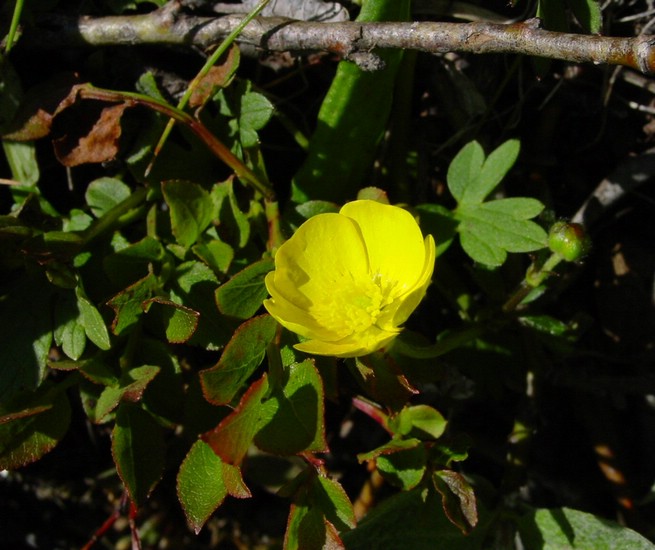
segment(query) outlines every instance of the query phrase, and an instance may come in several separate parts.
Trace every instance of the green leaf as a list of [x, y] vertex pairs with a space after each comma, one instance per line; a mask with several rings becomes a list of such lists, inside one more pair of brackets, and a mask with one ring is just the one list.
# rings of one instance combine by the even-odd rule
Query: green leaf
[[444, 511], [449, 520], [462, 531], [463, 534], [467, 534], [478, 524], [478, 516], [476, 499], [472, 488], [462, 475], [456, 472], [449, 470], [443, 470], [434, 472], [432, 480], [436, 489], [442, 496], [442, 503]]
[[156, 277], [151, 272], [150, 274], [133, 284], [110, 299], [107, 303], [115, 312], [115, 316], [111, 328], [114, 334], [119, 335], [136, 324], [139, 320], [144, 311], [143, 307], [145, 302], [158, 290], [158, 282]]
[[174, 285], [170, 292], [172, 300], [192, 309], [200, 314], [198, 326], [188, 343], [211, 350], [219, 349], [227, 343], [236, 327], [236, 323], [229, 320], [220, 314], [215, 302], [214, 293], [219, 284], [215, 274], [208, 266], [198, 261], [192, 261], [178, 265], [174, 274]]
[[287, 524], [287, 529], [285, 534], [284, 545], [284, 550], [309, 550], [340, 549], [344, 548], [336, 530], [326, 519], [319, 509], [303, 505], [292, 504]]
[[263, 128], [268, 122], [273, 115], [274, 107], [270, 101], [263, 95], [256, 92], [247, 92], [241, 96], [240, 104], [239, 123], [240, 140], [243, 146], [247, 148], [257, 145], [259, 140], [257, 131]]
[[601, 3], [597, 0], [568, 0], [568, 4], [580, 24], [586, 32], [595, 34], [601, 32], [602, 21]]
[[106, 214], [110, 210], [117, 205], [128, 198], [132, 192], [129, 186], [117, 179], [108, 177], [102, 177], [91, 182], [87, 188], [85, 195], [86, 202], [95, 216], [99, 218]]
[[193, 252], [216, 273], [227, 273], [234, 258], [234, 248], [218, 239], [215, 239], [209, 242], [197, 244], [192, 248]]
[[408, 449], [402, 450], [387, 454], [382, 454], [376, 458], [376, 465], [378, 469], [383, 476], [389, 483], [406, 491], [415, 488], [422, 480], [426, 469], [427, 459], [427, 453], [424, 445], [420, 444]]
[[200, 372], [200, 378], [205, 398], [212, 403], [218, 405], [229, 403], [260, 364], [265, 356], [266, 348], [273, 339], [277, 328], [277, 321], [268, 315], [263, 315], [252, 319], [242, 324], [237, 330], [225, 349], [218, 363], [213, 367]]
[[21, 411], [12, 417], [7, 410], [0, 410], [0, 470], [11, 469], [23, 466], [36, 461], [55, 447], [67, 431], [70, 423], [71, 411], [69, 402], [65, 392], [54, 390], [33, 397], [28, 403], [24, 403]]
[[33, 142], [22, 142], [3, 140], [2, 143], [5, 155], [10, 168], [13, 180], [21, 183], [22, 185], [29, 186], [35, 185], [38, 181], [40, 176], [40, 172], [36, 154], [36, 149]]
[[181, 465], [177, 478], [177, 495], [189, 525], [197, 535], [205, 523], [227, 496], [227, 490], [223, 478], [223, 462], [204, 441], [198, 440], [190, 449]]
[[275, 454], [289, 455], [304, 452], [324, 452], [328, 449], [325, 437], [324, 414], [324, 399], [322, 381], [312, 359], [291, 365], [288, 369], [286, 382], [283, 388], [276, 388], [270, 398], [263, 403], [264, 417], [269, 419], [258, 432], [254, 441], [260, 449]]
[[0, 372], [0, 402], [7, 400], [17, 391], [21, 389], [35, 390], [43, 378], [48, 354], [52, 343], [51, 298], [51, 286], [44, 278], [27, 276], [7, 289], [7, 294], [0, 298]]
[[109, 386], [105, 388], [99, 396], [95, 410], [95, 423], [101, 423], [109, 413], [116, 408], [121, 401], [138, 402], [141, 398], [146, 388], [150, 383], [158, 374], [160, 370], [159, 367], [146, 365], [127, 370], [120, 378], [117, 386]]
[[86, 344], [86, 336], [84, 328], [79, 321], [79, 312], [76, 297], [72, 291], [58, 293], [55, 304], [54, 313], [55, 327], [53, 332], [56, 345], [61, 347], [65, 354], [71, 359], [76, 360], [80, 358], [84, 351]]
[[146, 317], [149, 323], [164, 332], [167, 342], [178, 344], [187, 342], [194, 334], [198, 326], [200, 314], [192, 309], [159, 297], [155, 297], [144, 302], [144, 309], [148, 314]]
[[116, 414], [116, 423], [112, 432], [112, 454], [118, 473], [135, 505], [139, 507], [143, 504], [162, 476], [164, 465], [165, 451], [163, 435], [160, 427], [149, 414], [139, 407], [130, 403], [122, 403]]
[[158, 264], [164, 261], [166, 253], [163, 247], [159, 241], [152, 237], [147, 236], [142, 239], [123, 248], [103, 258], [103, 267], [110, 280], [120, 287], [125, 287], [148, 274], [150, 265], [154, 263]]
[[447, 183], [450, 191], [458, 203], [463, 203], [467, 187], [475, 185], [480, 175], [485, 158], [484, 151], [481, 146], [477, 141], [472, 141], [463, 147], [454, 158], [451, 162], [447, 174]]
[[341, 484], [334, 480], [322, 475], [318, 475], [315, 479], [311, 497], [316, 506], [321, 510], [326, 519], [340, 531], [351, 529], [355, 527], [356, 521], [354, 509], [352, 504]]
[[269, 295], [264, 284], [265, 275], [274, 269], [274, 260], [266, 258], [250, 265], [235, 275], [231, 279], [216, 290], [216, 302], [219, 309], [223, 314], [242, 319], [247, 319], [251, 317], [261, 308], [263, 300]]
[[217, 184], [213, 187], [211, 193], [215, 206], [216, 215], [219, 225], [218, 227], [221, 239], [231, 244], [236, 248], [242, 248], [247, 244], [250, 237], [250, 223], [247, 214], [240, 209], [234, 188], [235, 184], [232, 180], [228, 180]]
[[170, 210], [172, 231], [178, 243], [186, 248], [191, 247], [210, 224], [212, 220], [214, 211], [214, 204], [210, 195], [204, 188], [193, 182], [174, 180], [162, 182], [162, 192]]
[[450, 210], [438, 204], [425, 204], [415, 207], [420, 217], [420, 225], [424, 232], [432, 234], [435, 240], [436, 246], [436, 255], [438, 256], [444, 253], [448, 249], [456, 234], [457, 227], [459, 223]]
[[343, 543], [348, 550], [368, 550], [372, 548], [389, 549], [435, 550], [480, 550], [486, 534], [485, 529], [477, 528], [466, 537], [445, 517], [439, 496], [435, 491], [418, 487], [410, 491], [403, 491], [381, 502], [359, 523], [356, 529], [342, 534]]
[[109, 333], [103, 318], [97, 309], [86, 296], [83, 290], [78, 286], [75, 291], [77, 299], [77, 304], [79, 312], [79, 322], [89, 340], [91, 340], [96, 346], [102, 350], [109, 350], [111, 345]]
[[447, 423], [443, 416], [435, 409], [427, 405], [417, 405], [403, 408], [397, 416], [393, 416], [389, 422], [389, 429], [395, 434], [417, 438], [423, 440], [435, 440], [443, 435]]
[[488, 156], [481, 167], [480, 172], [473, 177], [466, 186], [462, 198], [457, 202], [469, 204], [477, 204], [484, 200], [502, 180], [514, 164], [518, 156], [520, 148], [520, 142], [517, 140], [508, 140], [502, 144]]
[[358, 460], [360, 463], [366, 461], [376, 459], [382, 455], [395, 453], [401, 451], [415, 448], [421, 444], [421, 440], [413, 438], [407, 439], [394, 438], [383, 445], [365, 453], [361, 453], [357, 455]]
[[526, 548], [537, 548], [544, 550], [651, 550], [655, 549], [655, 545], [641, 535], [630, 529], [621, 526], [616, 523], [595, 516], [591, 514], [567, 508], [556, 508], [554, 509], [539, 509], [531, 511], [520, 520], [519, 529], [522, 541]]
[[239, 404], [232, 413], [222, 420], [216, 428], [204, 434], [202, 438], [224, 462], [238, 466], [246, 454], [259, 428], [269, 420], [268, 416], [269, 412], [264, 410], [262, 403], [265, 395], [269, 388], [267, 378], [265, 374], [261, 379], [252, 384], [242, 398]]
[[543, 205], [534, 199], [522, 198], [504, 199], [476, 205], [465, 205], [458, 207], [456, 214], [460, 222], [458, 229], [462, 246], [468, 255], [476, 261], [491, 267], [497, 267], [505, 261], [507, 252], [531, 252], [545, 247], [547, 242], [547, 233], [539, 225], [525, 218], [543, 209]]

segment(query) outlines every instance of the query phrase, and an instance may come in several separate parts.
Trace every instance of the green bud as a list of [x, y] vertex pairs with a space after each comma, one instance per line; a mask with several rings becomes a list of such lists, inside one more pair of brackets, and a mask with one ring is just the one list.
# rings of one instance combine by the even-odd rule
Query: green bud
[[567, 261], [571, 262], [579, 260], [588, 252], [591, 244], [589, 239], [582, 225], [575, 223], [570, 223], [561, 221], [553, 224], [549, 232], [548, 241], [548, 245], [551, 251]]

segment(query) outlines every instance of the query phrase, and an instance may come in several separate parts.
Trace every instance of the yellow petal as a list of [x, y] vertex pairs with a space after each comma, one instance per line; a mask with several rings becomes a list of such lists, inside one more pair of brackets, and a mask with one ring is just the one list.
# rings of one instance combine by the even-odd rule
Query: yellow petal
[[309, 340], [295, 345], [294, 347], [300, 351], [311, 354], [346, 358], [351, 357], [357, 357], [369, 354], [385, 347], [398, 335], [399, 331], [384, 331], [373, 327], [364, 334], [360, 334], [351, 336], [336, 342], [327, 342], [319, 340]]
[[423, 272], [425, 263], [425, 247], [421, 231], [416, 221], [410, 213], [399, 207], [366, 200], [349, 202], [343, 206], [340, 213], [356, 221], [362, 233], [367, 248], [370, 267], [373, 276], [378, 276], [383, 283], [389, 285], [390, 298], [393, 299], [405, 293], [415, 286]]
[[322, 302], [334, 289], [348, 285], [352, 281], [368, 276], [368, 261], [364, 243], [355, 223], [351, 220], [338, 214], [327, 213], [318, 215], [310, 219], [300, 226], [294, 235], [279, 248], [275, 257], [275, 286], [279, 293], [296, 306], [308, 310], [316, 303]]

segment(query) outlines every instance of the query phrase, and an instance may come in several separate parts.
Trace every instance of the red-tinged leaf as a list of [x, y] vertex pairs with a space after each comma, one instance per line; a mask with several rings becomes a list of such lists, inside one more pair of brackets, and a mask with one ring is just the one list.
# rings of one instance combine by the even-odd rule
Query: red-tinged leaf
[[120, 378], [118, 386], [110, 386], [105, 388], [99, 396], [95, 409], [95, 417], [94, 422], [98, 423], [102, 422], [109, 413], [116, 408], [121, 401], [138, 402], [141, 398], [146, 388], [159, 372], [161, 368], [154, 366], [141, 366], [129, 370]]
[[357, 455], [357, 459], [361, 463], [365, 461], [372, 460], [382, 455], [386, 455], [409, 449], [415, 448], [422, 443], [419, 439], [404, 439], [394, 438], [385, 444], [373, 450], [366, 453], [361, 453]]
[[340, 550], [345, 548], [335, 528], [325, 518], [319, 509], [292, 504], [287, 524], [284, 543], [284, 550]]
[[444, 511], [449, 520], [465, 534], [468, 534], [472, 528], [476, 526], [478, 521], [477, 505], [474, 491], [470, 485], [461, 474], [450, 470], [442, 470], [434, 473], [432, 477], [434, 485], [436, 489], [442, 497], [442, 503]]
[[223, 479], [225, 465], [219, 456], [218, 457], [205, 442], [198, 440], [191, 448], [181, 465], [177, 478], [177, 495], [189, 525], [197, 535], [207, 520], [221, 504], [228, 493]]
[[160, 427], [150, 414], [139, 407], [129, 403], [122, 403], [116, 413], [116, 423], [112, 432], [112, 454], [119, 475], [128, 492], [131, 499], [137, 507], [143, 504], [160, 479], [163, 472], [165, 449], [162, 431]]
[[269, 413], [263, 409], [262, 402], [268, 390], [268, 382], [265, 374], [261, 379], [252, 384], [242, 398], [238, 406], [230, 415], [223, 419], [215, 429], [202, 435], [203, 441], [210, 445], [214, 452], [227, 463], [238, 466], [246, 454], [257, 432], [268, 419], [265, 415]]
[[315, 503], [320, 509], [331, 525], [341, 531], [354, 528], [356, 524], [356, 520], [353, 506], [345, 491], [341, 485], [336, 481], [327, 477], [319, 475], [315, 479], [313, 486], [312, 497]]
[[197, 328], [200, 316], [199, 312], [192, 309], [160, 297], [154, 297], [144, 302], [143, 307], [148, 314], [147, 321], [165, 333], [166, 338], [168, 342], [177, 344], [187, 342], [193, 335]]
[[287, 379], [283, 388], [275, 390], [272, 396], [263, 403], [264, 416], [270, 420], [256, 434], [255, 441], [260, 449], [274, 454], [289, 455], [305, 452], [327, 452], [327, 444], [325, 438], [324, 413], [324, 394], [321, 378], [312, 360], [307, 360], [301, 363], [292, 364], [287, 371]]
[[94, 108], [87, 115], [86, 120], [80, 117], [78, 127], [74, 129], [72, 124], [67, 124], [67, 133], [53, 140], [56, 155], [59, 161], [65, 166], [72, 167], [87, 163], [99, 163], [114, 159], [118, 152], [121, 133], [120, 120], [128, 104], [120, 104], [103, 107], [98, 116]]
[[112, 332], [117, 335], [136, 324], [144, 311], [144, 304], [154, 294], [158, 287], [157, 278], [151, 273], [145, 277], [114, 296], [106, 304], [115, 311], [115, 316], [111, 326]]
[[216, 289], [216, 301], [218, 308], [223, 314], [240, 319], [247, 319], [253, 316], [261, 307], [263, 301], [268, 295], [264, 282], [265, 275], [274, 269], [274, 261], [267, 258], [254, 263], [244, 269], [235, 275], [228, 281]]
[[248, 498], [252, 496], [250, 491], [244, 482], [240, 467], [225, 463], [223, 465], [223, 478], [228, 494], [233, 497], [241, 499]]
[[[40, 403], [28, 409], [29, 414], [22, 416], [16, 411], [16, 415], [3, 414], [5, 422], [0, 423], [0, 470], [7, 469], [13, 469], [36, 461], [53, 449], [68, 430], [71, 414], [70, 405], [65, 393], [61, 392], [51, 392], [39, 399]], [[36, 410], [42, 408], [40, 412]]]
[[189, 106], [193, 108], [203, 106], [216, 92], [220, 88], [226, 87], [232, 80], [240, 62], [240, 49], [234, 44], [230, 48], [209, 71], [200, 81], [195, 87], [189, 101]]
[[376, 465], [378, 470], [389, 483], [406, 491], [415, 488], [422, 480], [426, 471], [427, 459], [427, 453], [425, 445], [419, 445], [413, 448], [404, 450], [389, 454], [379, 456], [376, 460]]
[[4, 139], [12, 141], [32, 141], [46, 136], [50, 132], [53, 115], [57, 107], [69, 93], [73, 84], [80, 81], [73, 75], [68, 73], [58, 75], [28, 90], [13, 120], [3, 136]]
[[277, 326], [277, 322], [267, 314], [252, 319], [242, 324], [237, 330], [225, 349], [218, 363], [213, 367], [200, 372], [200, 378], [204, 396], [210, 402], [217, 405], [229, 403], [263, 360], [267, 347], [274, 338]]
[[391, 357], [378, 353], [374, 353], [356, 360], [357, 373], [360, 377], [360, 382], [369, 393], [374, 400], [393, 409], [400, 409], [417, 390], [413, 387]]

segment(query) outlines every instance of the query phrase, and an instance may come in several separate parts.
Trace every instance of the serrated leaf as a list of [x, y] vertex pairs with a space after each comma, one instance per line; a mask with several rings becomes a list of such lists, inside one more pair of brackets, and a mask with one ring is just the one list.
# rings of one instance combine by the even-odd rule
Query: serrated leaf
[[162, 183], [162, 192], [170, 210], [172, 231], [178, 243], [186, 248], [191, 247], [210, 224], [214, 213], [214, 204], [210, 195], [204, 188], [197, 184], [192, 182], [174, 180]]
[[336, 531], [329, 523], [318, 509], [300, 505], [292, 504], [287, 524], [287, 529], [285, 534], [284, 545], [284, 550], [337, 550], [345, 548]]
[[[520, 149], [520, 142], [517, 140], [508, 140], [495, 149], [484, 161], [477, 176], [470, 179], [464, 190], [462, 197], [458, 201], [459, 203], [472, 204], [479, 203], [485, 199], [502, 180], [514, 164], [518, 156]], [[472, 164], [471, 168], [473, 171], [474, 167]]]
[[439, 495], [434, 491], [418, 487], [410, 491], [402, 491], [378, 504], [358, 525], [356, 529], [342, 534], [344, 544], [348, 550], [368, 550], [372, 548], [389, 549], [436, 550], [480, 550], [487, 531], [478, 528], [466, 537], [453, 525], [449, 522], [444, 513]]
[[219, 309], [223, 314], [242, 319], [247, 319], [256, 313], [262, 305], [263, 300], [269, 295], [264, 284], [265, 275], [274, 269], [274, 261], [267, 258], [254, 263], [245, 268], [216, 290], [216, 302]]
[[155, 325], [164, 332], [168, 342], [177, 344], [187, 342], [194, 334], [198, 326], [200, 314], [196, 311], [192, 309], [173, 302], [160, 297], [154, 297], [144, 302], [144, 310], [148, 313], [147, 318], [150, 323]]
[[111, 345], [109, 333], [103, 318], [97, 309], [86, 296], [83, 290], [78, 286], [75, 291], [77, 299], [77, 304], [79, 312], [79, 322], [89, 340], [95, 344], [100, 350], [109, 350]]
[[217, 239], [205, 243], [197, 244], [192, 248], [193, 252], [215, 272], [220, 273], [227, 273], [234, 257], [234, 249], [229, 245]]
[[477, 502], [472, 488], [462, 475], [456, 472], [449, 470], [441, 470], [435, 472], [432, 477], [433, 482], [436, 489], [441, 495], [444, 512], [451, 522], [461, 530], [463, 534], [467, 534], [477, 525], [478, 521]]
[[655, 545], [637, 532], [591, 514], [567, 508], [533, 510], [520, 520], [519, 529], [523, 543], [526, 548], [537, 548], [544, 550], [654, 550]]
[[341, 484], [334, 480], [324, 476], [320, 475], [315, 478], [312, 497], [316, 504], [321, 510], [328, 521], [332, 524], [340, 531], [355, 528], [356, 520], [354, 509], [352, 504]]
[[476, 183], [482, 169], [485, 158], [484, 150], [478, 142], [472, 141], [463, 147], [454, 158], [451, 162], [447, 174], [447, 186], [458, 203], [462, 202], [466, 192], [467, 187]]
[[417, 486], [422, 480], [425, 473], [427, 460], [427, 453], [424, 445], [417, 445], [415, 447], [387, 454], [382, 454], [376, 458], [376, 465], [379, 471], [386, 480], [391, 484], [404, 490], [410, 490]]
[[267, 347], [274, 337], [277, 329], [277, 322], [267, 314], [250, 320], [242, 324], [237, 330], [225, 349], [218, 363], [214, 367], [199, 372], [204, 396], [210, 402], [217, 405], [229, 403], [263, 360]]
[[159, 367], [146, 365], [131, 369], [124, 373], [118, 381], [118, 385], [106, 387], [99, 396], [95, 410], [95, 423], [101, 423], [107, 415], [116, 408], [121, 401], [125, 401], [136, 402], [140, 400], [143, 393], [152, 380], [156, 377], [160, 370]]
[[264, 417], [268, 419], [258, 432], [254, 441], [260, 449], [275, 454], [289, 455], [304, 452], [324, 452], [328, 449], [325, 437], [324, 414], [324, 395], [322, 381], [313, 361], [309, 359], [292, 365], [286, 370], [287, 378], [283, 388], [276, 388], [270, 398], [263, 403]]
[[0, 424], [0, 470], [17, 468], [36, 461], [55, 447], [67, 431], [70, 423], [71, 411], [68, 399], [64, 392], [51, 391], [37, 398], [31, 407], [27, 407], [28, 415], [22, 414], [8, 415], [6, 411], [1, 415], [3, 420]]
[[143, 504], [162, 476], [164, 467], [165, 449], [162, 431], [160, 427], [150, 415], [138, 406], [123, 402], [116, 412], [116, 422], [112, 432], [112, 455], [119, 475], [128, 492], [131, 499], [138, 508]]
[[177, 495], [189, 525], [197, 535], [205, 523], [227, 496], [227, 490], [223, 478], [223, 462], [204, 441], [198, 440], [190, 449], [180, 467], [177, 478]]
[[111, 328], [114, 334], [119, 335], [136, 324], [144, 312], [143, 304], [154, 295], [158, 288], [158, 282], [156, 277], [151, 272], [150, 274], [131, 285], [110, 299], [106, 304], [114, 310], [115, 316]]
[[219, 456], [227, 463], [238, 466], [246, 454], [259, 428], [269, 420], [268, 412], [263, 409], [262, 402], [269, 388], [266, 374], [260, 379], [252, 384], [248, 390], [243, 396], [239, 404], [232, 413], [222, 420], [216, 428], [204, 434], [202, 438], [211, 448]]
[[97, 218], [101, 217], [118, 204], [128, 198], [132, 192], [128, 185], [118, 179], [107, 177], [102, 177], [91, 182], [87, 188], [85, 195], [86, 201], [92, 212]]
[[220, 314], [215, 302], [214, 293], [219, 283], [213, 271], [199, 260], [178, 265], [174, 273], [175, 283], [171, 291], [171, 299], [200, 313], [198, 327], [188, 343], [208, 349], [213, 350], [219, 349], [227, 343], [236, 327], [236, 323], [230, 321]]

